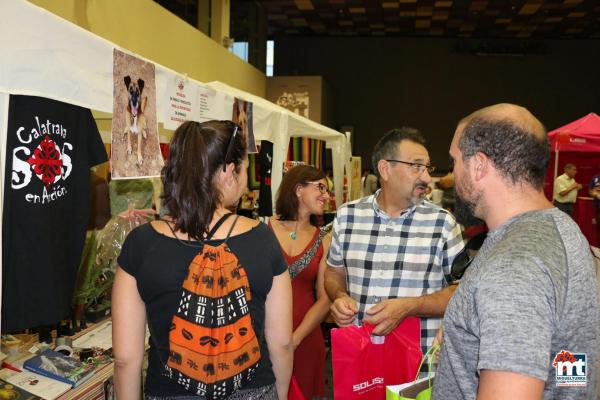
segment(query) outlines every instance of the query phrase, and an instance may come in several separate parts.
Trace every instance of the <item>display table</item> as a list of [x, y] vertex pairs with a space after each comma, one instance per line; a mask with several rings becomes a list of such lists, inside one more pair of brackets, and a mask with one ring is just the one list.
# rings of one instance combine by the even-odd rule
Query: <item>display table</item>
[[[110, 360], [98, 364], [93, 376], [79, 386], [68, 391], [56, 399], [58, 400], [113, 400], [113, 385], [112, 380], [114, 363]], [[110, 336], [107, 340], [105, 333], [111, 330], [110, 319], [102, 321], [92, 325], [70, 337], [77, 347], [78, 340], [83, 343], [84, 348], [86, 343], [97, 343], [111, 341]], [[33, 355], [29, 350], [33, 345], [38, 345], [37, 340], [31, 341], [25, 340], [23, 346], [19, 350], [19, 354], [8, 358], [13, 366], [21, 365], [25, 360]], [[6, 374], [17, 373], [3, 368], [0, 372], [0, 377], [6, 377]], [[100, 329], [105, 332], [99, 332]], [[24, 335], [20, 335], [22, 339]]]
[[[58, 398], [58, 400], [113, 400], [114, 394], [112, 378], [113, 377], [114, 363], [112, 361], [98, 365], [95, 374], [87, 381]], [[112, 322], [110, 318], [107, 318], [72, 336], [75, 347], [94, 347], [98, 346], [105, 349], [112, 348]]]
[[113, 400], [114, 396], [113, 384], [112, 380], [114, 363], [110, 361], [110, 363], [99, 366], [94, 375], [87, 381], [81, 385], [69, 391], [57, 399], [60, 400], [98, 400], [102, 399], [107, 400]]
[[595, 220], [596, 213], [596, 209], [593, 203], [593, 198], [589, 197], [578, 197], [574, 206], [573, 217], [590, 244], [590, 245], [598, 247], [598, 241], [596, 224], [600, 222]]

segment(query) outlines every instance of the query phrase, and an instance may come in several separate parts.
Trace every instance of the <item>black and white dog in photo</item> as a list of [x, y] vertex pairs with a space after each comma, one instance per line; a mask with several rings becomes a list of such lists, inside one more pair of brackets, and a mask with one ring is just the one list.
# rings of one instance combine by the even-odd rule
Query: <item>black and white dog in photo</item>
[[143, 160], [141, 149], [142, 138], [147, 139], [147, 131], [146, 118], [144, 114], [148, 97], [142, 96], [144, 85], [144, 80], [140, 79], [133, 81], [129, 76], [125, 76], [124, 81], [127, 91], [126, 120], [125, 129], [124, 133], [127, 137], [127, 154], [132, 154], [131, 139], [131, 134], [137, 134], [137, 163], [141, 164]]

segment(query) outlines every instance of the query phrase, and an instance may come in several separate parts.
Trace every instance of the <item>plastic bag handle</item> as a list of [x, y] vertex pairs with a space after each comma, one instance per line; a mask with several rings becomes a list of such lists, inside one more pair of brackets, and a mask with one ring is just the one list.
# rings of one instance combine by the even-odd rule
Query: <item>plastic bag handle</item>
[[429, 348], [429, 349], [425, 354], [422, 359], [420, 364], [414, 381], [417, 381], [420, 372], [425, 360], [428, 359], [427, 366], [428, 364], [428, 375], [429, 381], [431, 381], [432, 375], [432, 360], [433, 358], [441, 348], [441, 344], [440, 343], [436, 343], [436, 344]]

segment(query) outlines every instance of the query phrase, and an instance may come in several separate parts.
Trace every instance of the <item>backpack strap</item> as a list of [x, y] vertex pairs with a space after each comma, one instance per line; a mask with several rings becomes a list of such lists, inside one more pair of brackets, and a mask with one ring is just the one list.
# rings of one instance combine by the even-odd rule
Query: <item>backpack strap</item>
[[174, 229], [169, 222], [170, 221], [164, 220], [166, 219], [161, 219], [161, 221], [163, 221], [168, 227], [172, 233], [175, 238], [177, 238], [177, 236]]
[[[205, 240], [210, 240], [211, 238], [225, 221], [232, 215], [234, 215], [232, 213], [229, 213], [225, 214], [215, 223], [213, 227], [209, 232]], [[233, 224], [232, 227], [233, 229]]]
[[[239, 215], [236, 215], [236, 217], [233, 222], [227, 234], [225, 240], [224, 238], [224, 243], [226, 243], [230, 236], [233, 230], [233, 229], [237, 222], [239, 218]], [[230, 213], [229, 215], [231, 215]]]
[[225, 221], [226, 219], [232, 215], [232, 213], [227, 213], [220, 218], [215, 224], [208, 234], [206, 239], [200, 241], [200, 246], [187, 244], [179, 238], [176, 233], [170, 222], [164, 219], [161, 219], [168, 227], [172, 233], [175, 239], [177, 239], [181, 244], [192, 247], [202, 247], [204, 240], [208, 240], [213, 236], [220, 227]]

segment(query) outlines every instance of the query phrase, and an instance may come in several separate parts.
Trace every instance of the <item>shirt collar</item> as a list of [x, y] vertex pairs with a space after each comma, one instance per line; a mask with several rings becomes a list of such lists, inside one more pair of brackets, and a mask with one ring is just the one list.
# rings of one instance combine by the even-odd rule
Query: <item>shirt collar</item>
[[[382, 189], [380, 187], [374, 194], [370, 196], [369, 201], [371, 201], [373, 209], [376, 215], [383, 219], [392, 219], [386, 212], [386, 211], [381, 208], [377, 201], [377, 198], [380, 193]], [[415, 210], [417, 206], [413, 205], [407, 209], [403, 210], [397, 218], [404, 218]]]

